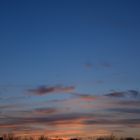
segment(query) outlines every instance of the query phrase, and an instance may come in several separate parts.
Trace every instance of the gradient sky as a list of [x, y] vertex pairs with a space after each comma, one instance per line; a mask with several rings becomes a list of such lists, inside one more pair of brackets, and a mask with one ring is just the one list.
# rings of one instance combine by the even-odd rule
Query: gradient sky
[[0, 3], [0, 135], [13, 132], [18, 135], [39, 135], [41, 134], [53, 136], [90, 136], [109, 135], [112, 133], [119, 136], [131, 136], [140, 137], [139, 131], [140, 129], [140, 64], [140, 10], [140, 0], [47, 0], [1, 0]]

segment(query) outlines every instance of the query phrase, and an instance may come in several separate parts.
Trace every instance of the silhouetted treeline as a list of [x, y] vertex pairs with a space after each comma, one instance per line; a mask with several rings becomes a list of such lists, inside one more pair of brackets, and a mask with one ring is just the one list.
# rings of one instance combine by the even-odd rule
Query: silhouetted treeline
[[[13, 134], [9, 134], [7, 135], [2, 135], [4, 136], [0, 137], [0, 140], [63, 140], [63, 138], [57, 138], [59, 137], [54, 138], [50, 138], [45, 136], [41, 136], [36, 139], [32, 137], [27, 136], [29, 137], [24, 137], [14, 136]], [[80, 137], [67, 139], [70, 140], [85, 140], [83, 139], [90, 140], [140, 140], [140, 138], [127, 137], [125, 138], [121, 137], [123, 138], [118, 138], [113, 135], [110, 136], [100, 137], [97, 138], [93, 137], [82, 138], [82, 136], [80, 139]]]

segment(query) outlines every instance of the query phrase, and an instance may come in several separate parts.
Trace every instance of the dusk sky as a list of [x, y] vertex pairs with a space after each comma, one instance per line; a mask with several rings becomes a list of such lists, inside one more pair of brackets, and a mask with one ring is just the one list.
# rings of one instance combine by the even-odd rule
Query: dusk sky
[[7, 133], [13, 133], [17, 135], [37, 135], [60, 136], [104, 136], [112, 133], [118, 136], [129, 136], [140, 137], [140, 0], [0, 0], [0, 135]]

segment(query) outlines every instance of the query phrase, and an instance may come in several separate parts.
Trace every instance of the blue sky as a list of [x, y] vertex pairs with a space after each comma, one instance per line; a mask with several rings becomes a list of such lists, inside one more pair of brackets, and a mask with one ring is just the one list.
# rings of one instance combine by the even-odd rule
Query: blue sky
[[[53, 135], [60, 131], [60, 135], [63, 132], [61, 124], [55, 131], [56, 124], [50, 127], [49, 124], [55, 120], [49, 122], [44, 119], [41, 121], [42, 114], [39, 113], [43, 111], [43, 117], [45, 118], [48, 113], [51, 117], [57, 118], [55, 115], [60, 115], [58, 118], [63, 118], [64, 121], [74, 121], [73, 126], [80, 122], [82, 128], [78, 126], [74, 132], [70, 130], [67, 131], [68, 135], [81, 135], [86, 132], [94, 131], [96, 135], [109, 134], [113, 131], [121, 135], [126, 135], [131, 133], [134, 136], [139, 136], [137, 132], [140, 126], [139, 110], [136, 109], [140, 101], [139, 95], [140, 77], [139, 71], [140, 71], [139, 55], [140, 49], [140, 11], [139, 6], [140, 2], [137, 0], [79, 0], [74, 1], [56, 0], [48, 1], [30, 0], [18, 1], [2, 0], [0, 3], [0, 53], [0, 109], [1, 107], [0, 129], [4, 132], [13, 132], [18, 129], [17, 133], [26, 133], [22, 130], [24, 122], [26, 127], [26, 121], [21, 116], [23, 109], [26, 116], [32, 110], [33, 113], [30, 117], [36, 114], [35, 118], [30, 118], [32, 126], [30, 132], [46, 133], [46, 129]], [[102, 129], [98, 126], [99, 122], [97, 121], [95, 126], [89, 127], [88, 121], [94, 118], [87, 118], [93, 114], [107, 114], [114, 115], [121, 111], [120, 119], [136, 119], [138, 126], [134, 126], [134, 130], [131, 130], [127, 125], [125, 133], [122, 127], [120, 129], [120, 120], [114, 121], [114, 126], [118, 122], [117, 128], [108, 128], [110, 121]], [[86, 108], [70, 120], [64, 119], [67, 113], [75, 114], [82, 106]], [[20, 128], [13, 126], [17, 117], [12, 120], [14, 112], [19, 117], [18, 120], [22, 122]], [[48, 124], [46, 127], [42, 126], [43, 120]], [[125, 116], [125, 111], [131, 115], [127, 118]], [[92, 110], [92, 104], [95, 104], [96, 108]], [[6, 115], [11, 119], [9, 124]], [[122, 106], [113, 102], [121, 102]], [[132, 102], [132, 106], [128, 106], [128, 102]], [[48, 105], [43, 102], [49, 101]], [[111, 105], [114, 108], [110, 109]], [[98, 127], [98, 132], [95, 132]], [[35, 124], [32, 122], [39, 122]], [[128, 108], [132, 110], [131, 112]]]

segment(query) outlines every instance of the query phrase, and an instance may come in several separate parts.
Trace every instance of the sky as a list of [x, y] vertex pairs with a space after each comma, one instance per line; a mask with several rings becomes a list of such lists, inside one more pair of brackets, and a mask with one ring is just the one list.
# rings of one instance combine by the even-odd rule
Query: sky
[[58, 0], [1, 0], [0, 3], [0, 135], [7, 133], [13, 133], [17, 135], [34, 135], [61, 136], [69, 137], [74, 136], [103, 136], [113, 134], [120, 136], [129, 136], [140, 137], [139, 131], [140, 127], [140, 71], [140, 16], [140, 1], [136, 0]]

